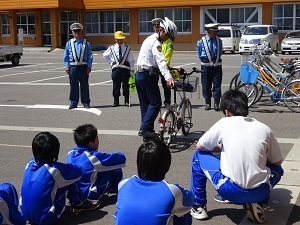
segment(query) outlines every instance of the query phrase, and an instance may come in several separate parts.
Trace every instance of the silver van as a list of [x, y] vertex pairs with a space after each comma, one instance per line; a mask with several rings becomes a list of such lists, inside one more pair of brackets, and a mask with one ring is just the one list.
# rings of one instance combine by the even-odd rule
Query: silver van
[[223, 42], [223, 54], [225, 51], [229, 51], [232, 53], [234, 53], [238, 50], [241, 37], [241, 31], [240, 31], [238, 26], [232, 25], [220, 25], [219, 27], [218, 36]]

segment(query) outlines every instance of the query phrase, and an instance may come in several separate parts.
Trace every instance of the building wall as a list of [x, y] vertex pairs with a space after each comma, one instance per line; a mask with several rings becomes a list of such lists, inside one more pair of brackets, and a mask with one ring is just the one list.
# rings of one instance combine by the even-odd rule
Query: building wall
[[[24, 35], [24, 42], [20, 44], [24, 44], [24, 46], [42, 46], [42, 11], [50, 11], [51, 19], [51, 32], [52, 48], [60, 47], [60, 12], [65, 11], [77, 11], [81, 15], [77, 21], [83, 23], [84, 19], [84, 13], [85, 9], [89, 10], [93, 9], [97, 10], [104, 9], [130, 9], [130, 34], [126, 38], [126, 43], [130, 45], [133, 50], [139, 50], [141, 44], [148, 35], [139, 35], [138, 26], [138, 11], [141, 6], [141, 0], [117, 0], [113, 1], [109, 0], [101, 0], [101, 4], [98, 0], [46, 0], [42, 1], [38, 0], [14, 0], [8, 1], [0, 0], [1, 7], [1, 11], [9, 11], [11, 32], [10, 37], [0, 36], [0, 44], [9, 44], [14, 45], [19, 44], [17, 35], [18, 31], [15, 24], [17, 24], [16, 17], [16, 13], [29, 12], [34, 12], [36, 19], [35, 23], [36, 29], [36, 35], [29, 37]], [[178, 0], [174, 0], [168, 3], [168, 7], [174, 7], [179, 6], [184, 7], [188, 6], [191, 7], [192, 15], [192, 34], [178, 34], [174, 44], [175, 50], [195, 50], [195, 46], [198, 39], [205, 34], [200, 34], [200, 24], [202, 24], [200, 16], [200, 9], [201, 5], [205, 6], [210, 5], [233, 5], [237, 2], [233, 0], [213, 0], [209, 1], [203, 0], [192, 0], [186, 1]], [[248, 4], [253, 3], [258, 4], [262, 4], [262, 24], [272, 24], [272, 10], [274, 2], [284, 2], [281, 0], [241, 0], [238, 4]], [[86, 37], [92, 44], [94, 48], [100, 45], [109, 46], [115, 42], [113, 34], [103, 36], [88, 36]], [[144, 8], [148, 7], [155, 8], [166, 8], [166, 2], [155, 0], [142, 2]], [[285, 0], [285, 2], [296, 2], [291, 0]], [[280, 38], [281, 40], [285, 34], [280, 34]]]

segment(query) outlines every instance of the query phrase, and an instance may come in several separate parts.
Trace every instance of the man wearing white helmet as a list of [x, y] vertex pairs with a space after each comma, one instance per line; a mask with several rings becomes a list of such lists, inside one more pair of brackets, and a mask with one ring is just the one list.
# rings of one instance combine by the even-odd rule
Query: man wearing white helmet
[[[168, 67], [170, 67], [171, 59], [173, 55], [173, 50], [174, 50], [173, 46], [173, 42], [169, 37], [167, 40], [162, 43], [162, 51], [166, 59], [166, 60]], [[164, 91], [164, 102], [163, 102], [165, 106], [169, 106], [171, 103], [171, 91], [169, 87], [168, 87], [163, 75], [161, 73], [160, 75], [161, 79], [161, 83]], [[160, 27], [160, 23], [164, 21], [160, 18], [156, 18], [150, 21], [153, 25], [153, 28], [155, 32], [159, 32]]]
[[162, 48], [161, 44], [166, 40], [170, 38], [173, 42], [175, 38], [177, 33], [177, 28], [175, 24], [166, 17], [160, 24], [161, 30], [160, 28], [158, 32], [151, 35], [145, 39], [141, 47], [137, 62], [136, 84], [138, 96], [140, 104], [141, 116], [141, 123], [140, 130], [138, 134], [146, 139], [155, 137], [154, 124], [162, 104], [160, 92], [158, 84], [159, 76], [159, 72], [163, 75], [168, 87], [174, 87], [174, 80], [171, 75], [167, 65], [165, 56], [162, 53]]
[[92, 66], [93, 61], [93, 57], [91, 49], [91, 44], [87, 40], [83, 38], [83, 25], [79, 23], [74, 23], [69, 27], [74, 37], [67, 42], [64, 53], [64, 63], [66, 72], [69, 76], [70, 82], [70, 94], [69, 98], [70, 102], [69, 110], [77, 107], [79, 100], [79, 83], [80, 85], [81, 102], [85, 108], [90, 108], [90, 102], [89, 85], [88, 81]]

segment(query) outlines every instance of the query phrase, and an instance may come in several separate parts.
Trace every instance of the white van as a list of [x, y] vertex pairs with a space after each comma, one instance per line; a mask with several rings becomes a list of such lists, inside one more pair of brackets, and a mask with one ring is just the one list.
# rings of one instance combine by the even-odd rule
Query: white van
[[241, 54], [252, 51], [252, 47], [256, 44], [259, 44], [265, 41], [266, 42], [268, 43], [270, 48], [275, 51], [275, 52], [279, 50], [279, 35], [277, 26], [273, 25], [251, 25], [246, 28], [243, 33], [241, 39], [239, 47], [240, 54]]
[[229, 51], [233, 53], [238, 50], [241, 37], [241, 32], [238, 27], [239, 26], [231, 25], [220, 25], [219, 27], [218, 36], [223, 42], [223, 54], [225, 51]]

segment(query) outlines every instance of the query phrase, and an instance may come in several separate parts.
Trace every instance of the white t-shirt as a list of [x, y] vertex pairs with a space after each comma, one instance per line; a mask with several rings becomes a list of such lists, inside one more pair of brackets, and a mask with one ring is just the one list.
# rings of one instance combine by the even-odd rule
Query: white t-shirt
[[260, 184], [269, 182], [270, 172], [268, 167], [266, 166], [267, 162], [274, 163], [280, 161], [282, 158], [280, 147], [271, 129], [264, 124], [252, 118], [237, 116], [230, 117], [225, 117], [221, 119], [210, 128], [199, 140], [199, 144], [207, 150], [213, 150], [219, 143], [223, 145], [221, 154], [220, 165], [221, 170], [224, 175], [232, 179], [239, 186], [249, 189], [258, 187]]

